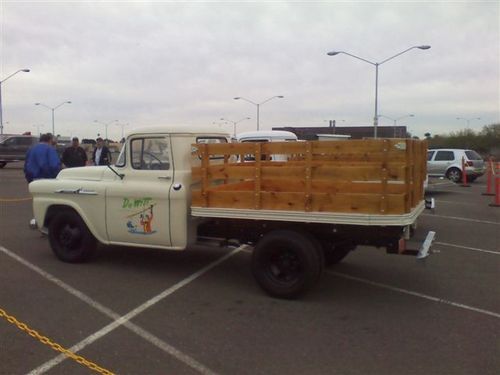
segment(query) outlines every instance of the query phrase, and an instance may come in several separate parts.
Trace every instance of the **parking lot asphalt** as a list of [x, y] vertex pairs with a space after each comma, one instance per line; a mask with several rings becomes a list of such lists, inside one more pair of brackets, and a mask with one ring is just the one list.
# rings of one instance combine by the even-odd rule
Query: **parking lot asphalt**
[[[467, 188], [442, 180], [432, 180], [426, 195], [436, 198], [437, 208], [421, 216], [417, 233], [421, 235], [430, 229], [437, 233], [433, 249], [440, 251], [421, 263], [412, 257], [385, 254], [382, 249], [360, 247], [337, 266], [328, 268], [316, 289], [299, 300], [287, 301], [270, 298], [259, 289], [250, 272], [251, 247], [232, 249], [194, 247], [182, 253], [123, 247], [102, 247], [94, 260], [84, 264], [68, 264], [57, 261], [45, 237], [27, 227], [33, 213], [21, 164], [12, 164], [0, 170], [0, 308], [65, 348], [72, 348], [85, 358], [116, 374], [475, 374], [500, 374], [500, 209], [488, 205], [494, 198], [480, 195], [485, 191], [485, 178], [480, 178]], [[93, 372], [71, 359], [67, 359], [0, 317], [0, 374], [44, 373], [55, 374], [87, 374]]]

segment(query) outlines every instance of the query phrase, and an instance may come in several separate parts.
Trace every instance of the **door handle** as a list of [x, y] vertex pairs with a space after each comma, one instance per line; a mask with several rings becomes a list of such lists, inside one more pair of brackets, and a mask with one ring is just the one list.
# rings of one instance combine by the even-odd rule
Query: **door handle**
[[171, 176], [159, 176], [158, 179], [169, 180], [173, 179], [172, 178]]

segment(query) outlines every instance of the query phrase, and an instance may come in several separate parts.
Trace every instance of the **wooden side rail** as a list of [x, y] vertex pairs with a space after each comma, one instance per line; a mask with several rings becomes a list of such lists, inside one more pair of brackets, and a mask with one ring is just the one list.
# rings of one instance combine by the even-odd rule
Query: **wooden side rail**
[[[192, 206], [198, 207], [237, 208], [329, 212], [356, 212], [370, 214], [402, 214], [410, 212], [423, 198], [423, 184], [426, 174], [426, 155], [427, 145], [425, 141], [402, 139], [379, 139], [373, 140], [258, 143], [204, 144], [193, 145], [192, 190]], [[286, 156], [287, 161], [273, 161], [273, 158], [281, 160]]]

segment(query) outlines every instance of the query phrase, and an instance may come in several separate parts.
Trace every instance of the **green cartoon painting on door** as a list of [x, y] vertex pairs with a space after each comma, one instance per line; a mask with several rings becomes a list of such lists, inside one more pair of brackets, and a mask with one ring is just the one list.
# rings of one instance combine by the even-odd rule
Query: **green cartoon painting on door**
[[154, 208], [157, 204], [150, 198], [134, 199], [124, 198], [122, 208], [134, 211], [125, 217], [128, 232], [133, 234], [148, 235], [156, 233], [153, 227], [154, 213]]

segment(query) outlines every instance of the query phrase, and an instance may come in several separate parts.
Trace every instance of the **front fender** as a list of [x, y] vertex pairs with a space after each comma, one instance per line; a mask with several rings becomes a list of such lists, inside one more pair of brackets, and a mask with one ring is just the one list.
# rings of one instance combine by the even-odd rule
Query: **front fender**
[[48, 227], [50, 220], [55, 212], [65, 207], [70, 208], [77, 212], [84, 221], [90, 231], [96, 238], [100, 242], [104, 244], [109, 243], [106, 230], [105, 211], [105, 188], [104, 184], [100, 184], [92, 183], [93, 186], [85, 186], [90, 184], [85, 181], [72, 182], [68, 181], [63, 183], [55, 180], [40, 180], [30, 183], [29, 190], [33, 197], [33, 210], [35, 218], [40, 230]]

